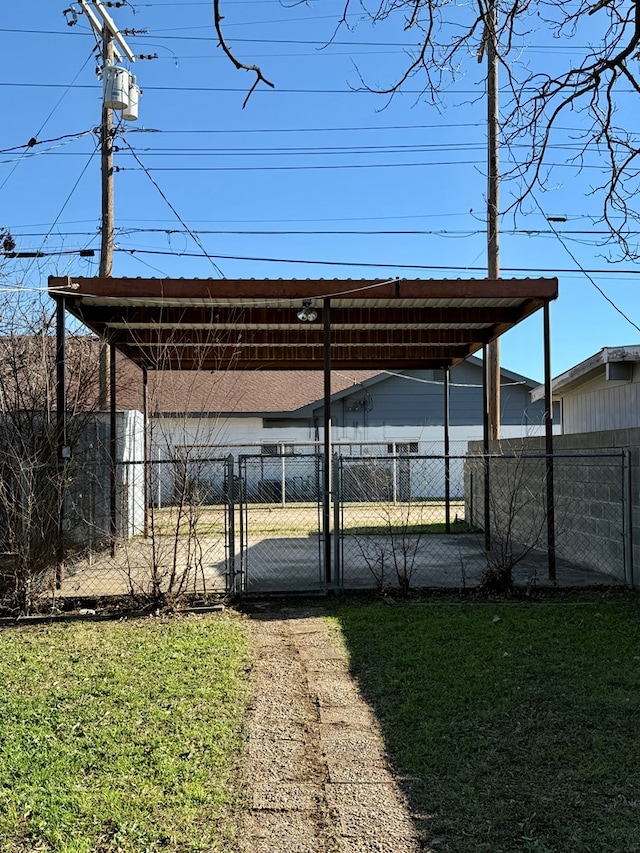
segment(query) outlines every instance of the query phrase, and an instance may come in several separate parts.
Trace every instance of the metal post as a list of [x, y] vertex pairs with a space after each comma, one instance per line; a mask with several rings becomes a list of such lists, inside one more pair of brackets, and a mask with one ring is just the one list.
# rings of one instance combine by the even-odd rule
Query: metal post
[[117, 530], [117, 479], [116, 475], [117, 453], [117, 429], [116, 406], [116, 353], [115, 344], [111, 341], [110, 346], [110, 435], [109, 447], [110, 467], [110, 532], [111, 556], [115, 557]]
[[341, 589], [343, 585], [341, 549], [342, 542], [341, 527], [341, 497], [340, 480], [342, 472], [341, 465], [341, 460], [336, 452], [333, 459], [333, 499], [334, 509], [333, 513], [334, 521], [334, 529], [333, 533], [334, 545], [334, 562], [333, 566], [335, 582], [335, 585]]
[[393, 455], [392, 460], [393, 486], [393, 504], [395, 505], [398, 500], [398, 476], [397, 453], [397, 443], [393, 442], [392, 445]]
[[63, 297], [57, 297], [56, 302], [56, 420], [58, 492], [58, 531], [56, 547], [56, 588], [60, 590], [64, 563], [64, 530], [65, 522], [64, 509], [66, 488], [65, 483], [65, 470], [69, 452], [67, 441], [66, 382], [66, 332], [65, 323], [66, 301]]
[[151, 458], [149, 444], [148, 390], [148, 371], [145, 365], [142, 370], [143, 410], [143, 473], [144, 527], [143, 533], [145, 538], [148, 538], [149, 531], [150, 495], [151, 467]]
[[450, 382], [449, 365], [444, 366], [443, 401], [444, 441], [445, 495], [445, 530], [447, 534], [451, 532], [450, 480]]
[[548, 577], [551, 582], [556, 582], [555, 509], [553, 439], [553, 410], [551, 364], [550, 343], [550, 309], [549, 302], [545, 301], [543, 309], [544, 337], [545, 408], [545, 447], [546, 469], [546, 506], [547, 528]]
[[230, 453], [227, 458], [226, 463], [226, 480], [227, 482], [226, 496], [228, 524], [228, 530], [227, 534], [228, 542], [228, 567], [226, 589], [227, 592], [239, 592], [236, 588], [235, 553], [235, 503], [236, 499], [234, 477], [234, 455]]
[[489, 369], [488, 360], [487, 345], [483, 345], [483, 383], [482, 387], [483, 395], [483, 432], [484, 506], [484, 542], [486, 551], [491, 550], [491, 519], [490, 504], [491, 494], [490, 487], [489, 454], [490, 449], [489, 440], [488, 383], [488, 375]]
[[623, 492], [623, 529], [624, 551], [624, 573], [625, 581], [629, 586], [634, 587], [633, 525], [632, 483], [631, 478], [631, 465], [630, 454], [628, 450], [624, 450], [622, 460]]
[[324, 441], [323, 502], [323, 522], [324, 544], [325, 578], [327, 589], [332, 585], [332, 556], [331, 533], [331, 494], [332, 482], [331, 478], [332, 458], [331, 425], [331, 338], [330, 297], [325, 297], [323, 301], [323, 334], [324, 356]]

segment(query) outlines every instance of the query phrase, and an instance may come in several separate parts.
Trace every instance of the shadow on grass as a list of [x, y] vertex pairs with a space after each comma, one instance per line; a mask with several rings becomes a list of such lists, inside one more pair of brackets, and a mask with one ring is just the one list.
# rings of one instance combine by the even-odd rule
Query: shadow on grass
[[[446, 524], [442, 522], [438, 522], [407, 524], [400, 523], [396, 524], [387, 523], [383, 520], [376, 524], [353, 526], [348, 524], [344, 526], [343, 531], [344, 535], [373, 535], [384, 536], [401, 535], [422, 534], [431, 535], [447, 533]], [[462, 521], [457, 520], [450, 523], [450, 534], [461, 534], [477, 532], [477, 529]]]
[[417, 824], [425, 839], [425, 850], [452, 853], [575, 853], [607, 850], [640, 852], [640, 611], [635, 601], [571, 604], [430, 604], [422, 606], [365, 605], [338, 608], [337, 617], [350, 653], [353, 673], [380, 720], [392, 765], [408, 797]]

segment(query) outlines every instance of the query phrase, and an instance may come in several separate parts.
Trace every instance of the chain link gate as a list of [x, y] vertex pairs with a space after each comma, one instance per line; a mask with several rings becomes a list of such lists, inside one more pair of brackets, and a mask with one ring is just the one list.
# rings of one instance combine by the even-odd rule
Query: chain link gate
[[234, 569], [234, 591], [241, 593], [274, 592], [322, 592], [326, 590], [322, 512], [323, 455], [319, 454], [291, 454], [279, 452], [239, 455], [237, 491], [239, 553], [233, 557]]

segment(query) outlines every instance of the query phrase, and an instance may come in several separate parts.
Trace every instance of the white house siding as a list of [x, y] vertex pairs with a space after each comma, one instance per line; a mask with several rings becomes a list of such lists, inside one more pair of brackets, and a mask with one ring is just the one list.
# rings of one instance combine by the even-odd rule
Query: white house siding
[[581, 390], [563, 395], [563, 433], [570, 434], [608, 430], [631, 429], [640, 426], [640, 382], [637, 378], [639, 371], [635, 370], [633, 382], [612, 382], [604, 379], [591, 385], [588, 391]]
[[[188, 467], [198, 479], [206, 481], [213, 495], [221, 495], [225, 471], [219, 461], [231, 454], [237, 459], [241, 455], [263, 457], [255, 475], [265, 482], [280, 482], [284, 474], [285, 479], [297, 482], [298, 486], [288, 488], [289, 495], [304, 491], [299, 484], [313, 477], [315, 471], [313, 459], [301, 459], [323, 449], [323, 429], [310, 427], [266, 428], [261, 418], [163, 418], [154, 419], [151, 458], [156, 463], [152, 491], [155, 505], [171, 504], [176, 487], [176, 479], [184, 469], [184, 464], [174, 463], [175, 459], [189, 459]], [[442, 426], [405, 426], [383, 425], [363, 427], [337, 427], [332, 430], [332, 439], [336, 452], [345, 457], [375, 457], [392, 460], [394, 451], [402, 456], [407, 446], [417, 444], [417, 456], [444, 457], [444, 435]], [[450, 481], [452, 498], [463, 497], [463, 460], [469, 441], [482, 439], [482, 428], [479, 424], [450, 427]], [[412, 496], [440, 497], [444, 495], [445, 469], [442, 459], [433, 458], [412, 462]], [[501, 428], [504, 439], [544, 434], [540, 425], [508, 425]], [[283, 460], [270, 458], [262, 453], [263, 446], [300, 458]], [[257, 491], [258, 483], [248, 483], [249, 488]]]

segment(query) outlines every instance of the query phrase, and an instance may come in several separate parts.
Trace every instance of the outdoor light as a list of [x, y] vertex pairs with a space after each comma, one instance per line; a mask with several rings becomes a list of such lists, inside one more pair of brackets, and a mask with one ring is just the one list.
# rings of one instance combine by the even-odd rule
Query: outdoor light
[[297, 318], [302, 322], [311, 322], [316, 321], [318, 314], [317, 310], [312, 307], [311, 300], [303, 300], [302, 307], [297, 313]]

